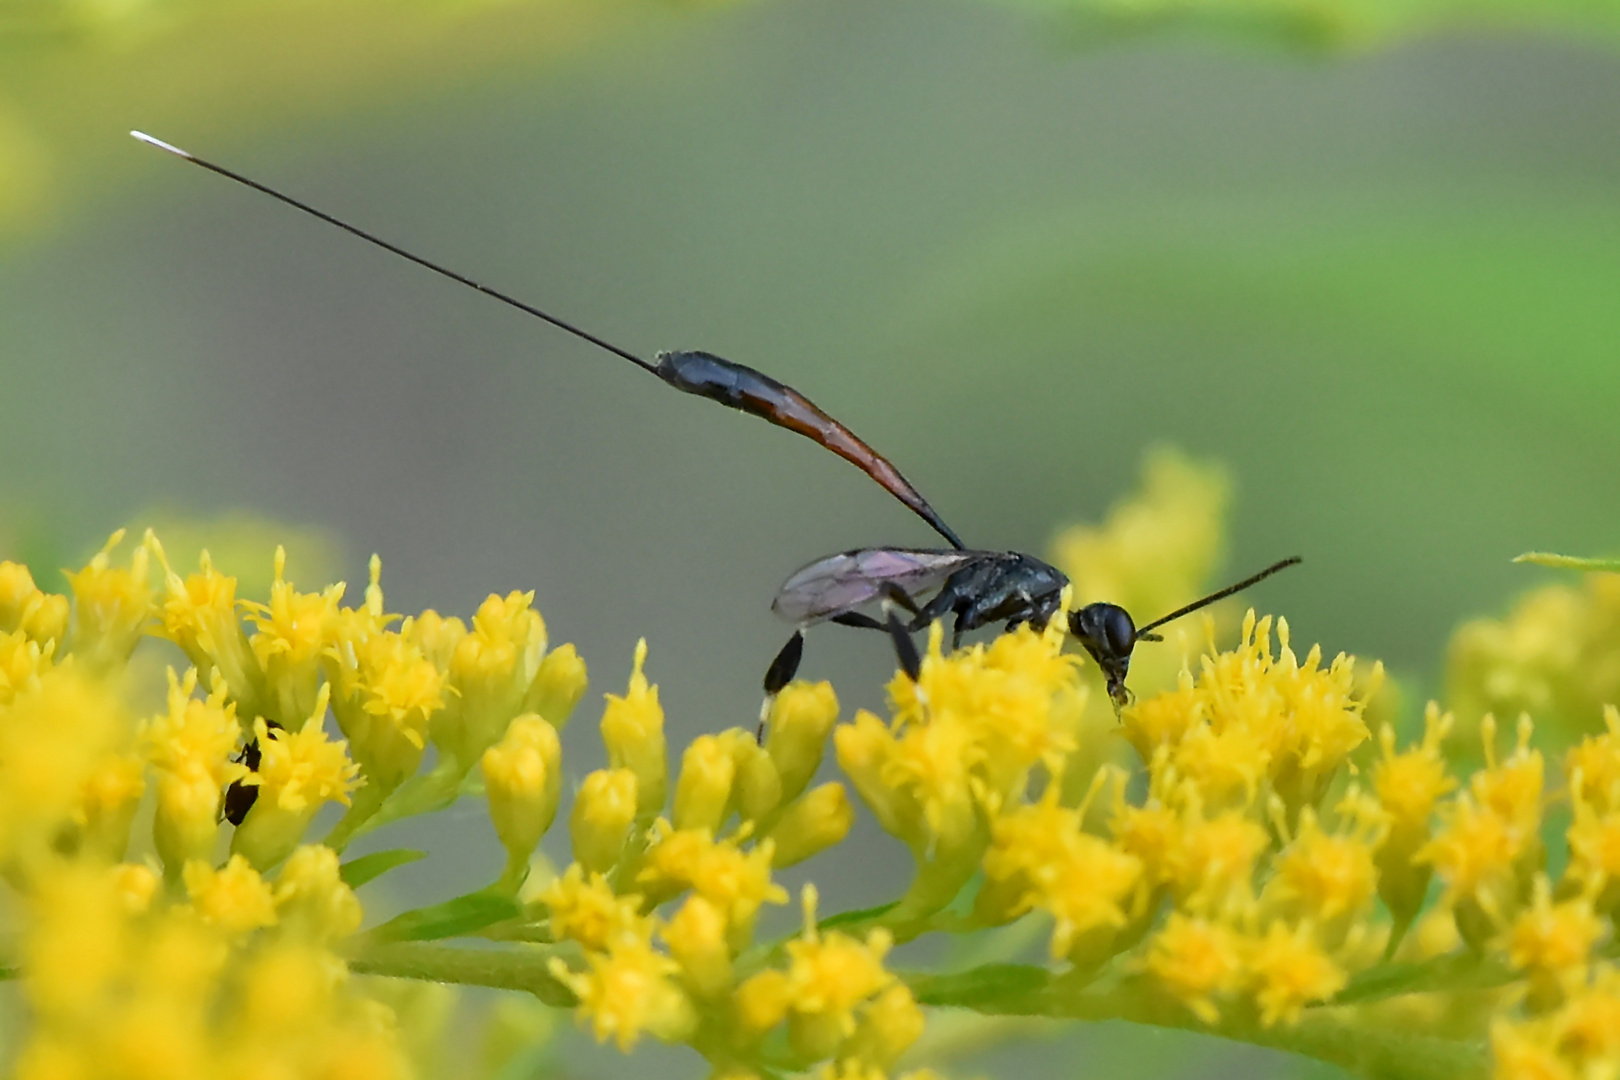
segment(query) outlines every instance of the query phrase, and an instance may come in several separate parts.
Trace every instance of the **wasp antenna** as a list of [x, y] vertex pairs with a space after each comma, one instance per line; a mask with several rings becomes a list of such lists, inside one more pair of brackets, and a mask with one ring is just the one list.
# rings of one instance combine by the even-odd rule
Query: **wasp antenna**
[[138, 130], [131, 130], [130, 135], [137, 140], [185, 159], [194, 160], [191, 154], [173, 145]]
[[140, 131], [131, 131], [131, 135], [140, 141], [166, 151], [200, 167], [257, 191], [448, 279], [473, 289], [500, 302], [546, 322], [578, 338], [616, 355], [650, 372], [659, 373], [654, 364], [583, 329], [513, 297], [409, 251], [256, 180], [213, 163]]
[[1136, 635], [1139, 639], [1147, 632], [1243, 590], [1283, 569], [1302, 563], [1302, 557], [1294, 556], [1279, 561], [1259, 572], [1241, 581], [1210, 594], [1138, 629]]

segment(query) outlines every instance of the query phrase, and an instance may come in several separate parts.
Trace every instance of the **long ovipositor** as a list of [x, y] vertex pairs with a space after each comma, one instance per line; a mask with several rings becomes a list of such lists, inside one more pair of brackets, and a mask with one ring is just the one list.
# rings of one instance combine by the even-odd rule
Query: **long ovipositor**
[[405, 249], [253, 179], [206, 160], [140, 131], [131, 131], [134, 138], [264, 194], [442, 276], [480, 292], [635, 364], [678, 390], [720, 402], [808, 438], [855, 465], [958, 549], [964, 545], [921, 495], [886, 458], [798, 391], [752, 368], [700, 351], [659, 352], [655, 364], [567, 321]]

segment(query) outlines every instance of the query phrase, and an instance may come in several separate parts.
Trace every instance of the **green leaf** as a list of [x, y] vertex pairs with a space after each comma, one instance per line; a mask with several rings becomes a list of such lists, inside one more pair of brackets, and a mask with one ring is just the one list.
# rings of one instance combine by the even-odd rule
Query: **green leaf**
[[1587, 572], [1597, 572], [1620, 573], [1620, 559], [1610, 558], [1589, 558], [1569, 556], [1543, 552], [1527, 552], [1513, 559], [1514, 563], [1529, 563], [1559, 569], [1570, 569]]
[[395, 868], [418, 861], [426, 857], [426, 852], [409, 849], [392, 849], [372, 853], [350, 860], [342, 864], [340, 872], [341, 879], [352, 889], [356, 889], [370, 881]]
[[947, 975], [922, 975], [907, 979], [919, 1003], [930, 1005], [970, 1007], [991, 1000], [1004, 1003], [1018, 997], [1044, 989], [1051, 980], [1051, 973], [1046, 968], [1022, 964], [994, 963]]
[[368, 937], [374, 941], [428, 941], [470, 934], [493, 924], [517, 917], [521, 910], [516, 902], [509, 896], [483, 890], [434, 905], [406, 912], [370, 931]]
[[897, 906], [898, 901], [891, 902], [863, 909], [858, 909], [842, 912], [817, 921], [818, 928], [824, 930], [835, 929], [853, 924], [858, 924], [873, 921], [886, 914]]

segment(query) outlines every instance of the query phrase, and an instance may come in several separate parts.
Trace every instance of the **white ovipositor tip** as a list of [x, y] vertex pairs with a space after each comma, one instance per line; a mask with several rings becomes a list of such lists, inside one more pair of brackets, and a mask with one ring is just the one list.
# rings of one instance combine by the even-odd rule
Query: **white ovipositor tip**
[[138, 140], [175, 155], [190, 159], [192, 155], [173, 145], [138, 130], [130, 131], [131, 136]]

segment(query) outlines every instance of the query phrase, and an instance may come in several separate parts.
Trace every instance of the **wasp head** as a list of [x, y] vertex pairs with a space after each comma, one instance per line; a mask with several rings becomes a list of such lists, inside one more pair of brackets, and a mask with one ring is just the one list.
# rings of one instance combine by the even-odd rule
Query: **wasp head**
[[1116, 604], [1094, 603], [1069, 613], [1069, 630], [1097, 664], [1105, 677], [1108, 693], [1117, 710], [1129, 702], [1130, 694], [1125, 685], [1132, 653], [1138, 639], [1135, 626], [1130, 614]]

